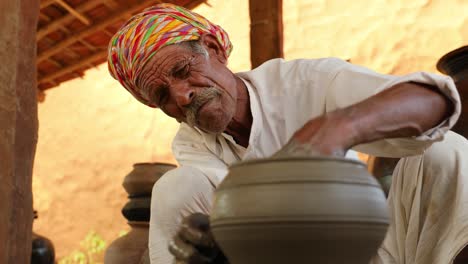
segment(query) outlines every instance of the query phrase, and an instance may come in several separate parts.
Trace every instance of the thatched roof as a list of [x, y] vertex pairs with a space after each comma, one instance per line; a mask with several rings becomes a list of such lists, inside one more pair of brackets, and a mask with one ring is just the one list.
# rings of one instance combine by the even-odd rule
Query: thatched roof
[[42, 91], [56, 86], [62, 82], [82, 76], [84, 71], [106, 61], [107, 46], [111, 37], [126, 20], [136, 13], [157, 3], [166, 2], [173, 3], [191, 9], [207, 0], [176, 0], [168, 1], [146, 0], [41, 0], [37, 36], [37, 53], [38, 89]]

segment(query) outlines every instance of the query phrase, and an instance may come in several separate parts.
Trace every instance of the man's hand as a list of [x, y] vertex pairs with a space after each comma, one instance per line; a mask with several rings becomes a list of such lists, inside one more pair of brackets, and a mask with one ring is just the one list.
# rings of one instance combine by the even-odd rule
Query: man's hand
[[180, 229], [169, 245], [169, 251], [174, 255], [176, 264], [226, 264], [229, 263], [217, 245], [211, 233], [209, 221], [209, 216], [199, 213], [195, 213], [185, 218], [183, 221]]
[[351, 135], [343, 125], [346, 122], [340, 122], [339, 112], [337, 111], [320, 116], [309, 121], [300, 129], [296, 132], [286, 145], [282, 147], [279, 151], [272, 156], [274, 158], [278, 158], [296, 156], [328, 156], [343, 157], [352, 144], [352, 140]]

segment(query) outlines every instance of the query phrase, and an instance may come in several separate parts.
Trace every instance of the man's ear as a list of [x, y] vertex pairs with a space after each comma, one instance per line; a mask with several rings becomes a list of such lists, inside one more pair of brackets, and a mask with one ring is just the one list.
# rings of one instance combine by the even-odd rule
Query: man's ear
[[219, 61], [224, 64], [227, 64], [227, 57], [224, 49], [220, 44], [214, 35], [207, 33], [202, 35], [201, 35], [199, 40], [202, 45], [203, 45], [208, 52], [210, 56], [215, 58]]

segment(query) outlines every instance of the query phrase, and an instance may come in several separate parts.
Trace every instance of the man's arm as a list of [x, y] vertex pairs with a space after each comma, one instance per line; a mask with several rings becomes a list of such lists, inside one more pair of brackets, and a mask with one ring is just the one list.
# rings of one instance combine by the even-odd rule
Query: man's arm
[[317, 118], [311, 120], [295, 133], [291, 140], [285, 148], [291, 153], [300, 145], [302, 153], [305, 146], [309, 146], [309, 151], [327, 155], [343, 156], [348, 149], [356, 145], [375, 141], [380, 139], [418, 136], [427, 130], [437, 125], [452, 114], [454, 107], [451, 101], [439, 92], [437, 88], [429, 85], [411, 82], [400, 83], [362, 101], [356, 104], [340, 109], [335, 110]]

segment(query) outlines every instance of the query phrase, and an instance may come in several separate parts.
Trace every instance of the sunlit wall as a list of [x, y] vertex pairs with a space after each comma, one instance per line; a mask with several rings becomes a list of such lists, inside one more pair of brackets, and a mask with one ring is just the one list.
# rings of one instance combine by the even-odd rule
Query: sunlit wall
[[[92, 230], [109, 244], [123, 230], [128, 229], [120, 211], [126, 200], [126, 195], [121, 185], [123, 178], [131, 169], [133, 163], [153, 161], [173, 161], [170, 151], [170, 144], [178, 125], [157, 110], [147, 108], [136, 101], [108, 75], [105, 64], [95, 69], [89, 70], [83, 79], [73, 80], [47, 92], [46, 101], [39, 105], [40, 130], [34, 173], [35, 208], [39, 211], [39, 218], [34, 224], [35, 231], [48, 237], [55, 242], [58, 258], [71, 255], [74, 250], [85, 250], [82, 242]], [[402, 74], [418, 70], [435, 71], [435, 64], [439, 57], [450, 50], [468, 43], [468, 1], [462, 0], [357, 0], [353, 1], [337, 0], [284, 0], [284, 42], [286, 59], [326, 57], [331, 56], [349, 59], [354, 63], [364, 65], [382, 73]], [[208, 0], [209, 5], [199, 6], [196, 11], [219, 24], [229, 33], [234, 46], [229, 65], [233, 71], [249, 70], [250, 65], [248, 0]]]

